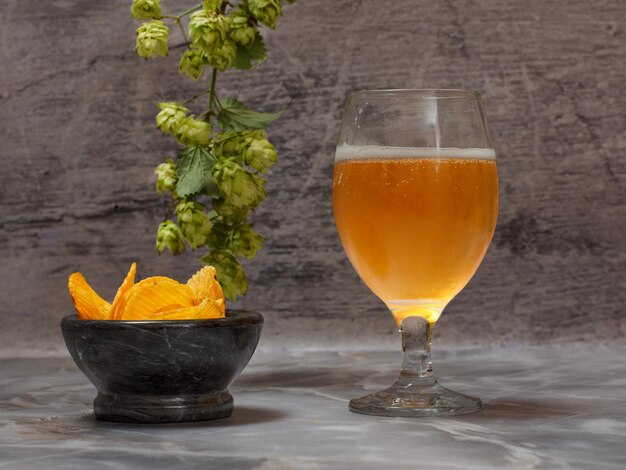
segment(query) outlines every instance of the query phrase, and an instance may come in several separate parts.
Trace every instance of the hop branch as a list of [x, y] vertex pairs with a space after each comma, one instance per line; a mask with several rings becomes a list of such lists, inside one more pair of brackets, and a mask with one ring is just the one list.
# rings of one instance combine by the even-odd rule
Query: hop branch
[[[226, 296], [232, 300], [247, 293], [248, 283], [240, 258], [253, 259], [263, 245], [263, 239], [248, 220], [250, 215], [265, 199], [265, 175], [277, 161], [277, 154], [264, 129], [283, 114], [255, 112], [234, 98], [219, 98], [216, 85], [218, 73], [231, 68], [246, 70], [263, 63], [267, 57], [266, 49], [258, 28], [264, 26], [274, 29], [283, 13], [283, 2], [279, 0], [243, 0], [236, 4], [227, 0], [207, 0], [176, 15], [164, 14], [159, 0], [132, 0], [131, 17], [144, 22], [137, 28], [136, 53], [144, 59], [169, 56], [169, 26], [178, 27], [187, 46], [179, 60], [178, 71], [196, 82], [210, 75], [208, 87], [188, 100], [157, 103], [156, 127], [176, 140], [182, 147], [175, 160], [169, 159], [158, 165], [155, 171], [157, 192], [169, 194], [176, 220], [166, 220], [158, 226], [156, 246], [159, 254], [166, 249], [176, 256], [183, 253], [188, 245], [192, 250], [201, 249], [207, 251], [200, 259], [201, 263], [215, 266]], [[194, 115], [187, 104], [208, 94], [207, 107]]]

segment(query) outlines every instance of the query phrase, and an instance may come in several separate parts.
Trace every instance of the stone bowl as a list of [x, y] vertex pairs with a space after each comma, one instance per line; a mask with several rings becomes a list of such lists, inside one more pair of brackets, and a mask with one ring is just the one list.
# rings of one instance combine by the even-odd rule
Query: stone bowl
[[94, 411], [97, 418], [108, 421], [142, 423], [177, 423], [225, 418], [232, 414], [233, 399], [227, 389], [248, 363], [258, 343], [264, 319], [260, 313], [240, 310], [228, 310], [225, 318], [206, 320], [156, 321], [117, 321], [81, 320], [75, 314], [62, 319], [61, 328], [66, 345], [76, 364], [98, 391], [94, 404]]

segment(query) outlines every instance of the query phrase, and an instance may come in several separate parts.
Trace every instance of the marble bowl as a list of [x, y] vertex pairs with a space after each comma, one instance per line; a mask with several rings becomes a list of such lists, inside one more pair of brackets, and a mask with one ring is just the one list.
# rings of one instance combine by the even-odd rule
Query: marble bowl
[[229, 310], [225, 318], [210, 320], [172, 321], [114, 321], [80, 320], [75, 314], [62, 319], [61, 328], [67, 348], [78, 367], [98, 390], [94, 403], [94, 411], [97, 418], [108, 421], [142, 423], [176, 423], [208, 420], [227, 417], [232, 413], [233, 399], [227, 389], [248, 363], [258, 343], [263, 323], [263, 316], [257, 312]]

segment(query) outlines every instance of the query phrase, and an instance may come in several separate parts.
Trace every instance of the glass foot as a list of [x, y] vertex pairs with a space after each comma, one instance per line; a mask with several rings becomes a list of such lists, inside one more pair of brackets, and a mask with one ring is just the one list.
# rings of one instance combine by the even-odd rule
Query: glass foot
[[442, 386], [434, 379], [422, 382], [401, 378], [393, 385], [386, 389], [360, 398], [352, 399], [349, 404], [350, 411], [362, 414], [379, 416], [404, 417], [447, 416], [474, 413], [482, 410], [482, 403], [481, 399], [450, 390]]

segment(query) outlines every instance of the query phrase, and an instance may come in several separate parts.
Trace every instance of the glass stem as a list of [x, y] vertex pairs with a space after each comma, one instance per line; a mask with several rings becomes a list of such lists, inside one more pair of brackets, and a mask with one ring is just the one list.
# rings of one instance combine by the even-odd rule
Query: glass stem
[[412, 316], [404, 319], [401, 324], [400, 330], [402, 337], [403, 355], [403, 359], [400, 377], [400, 381], [419, 382], [426, 384], [434, 383], [435, 379], [432, 371], [431, 354], [431, 342], [434, 323], [432, 324], [422, 317], [416, 316]]

